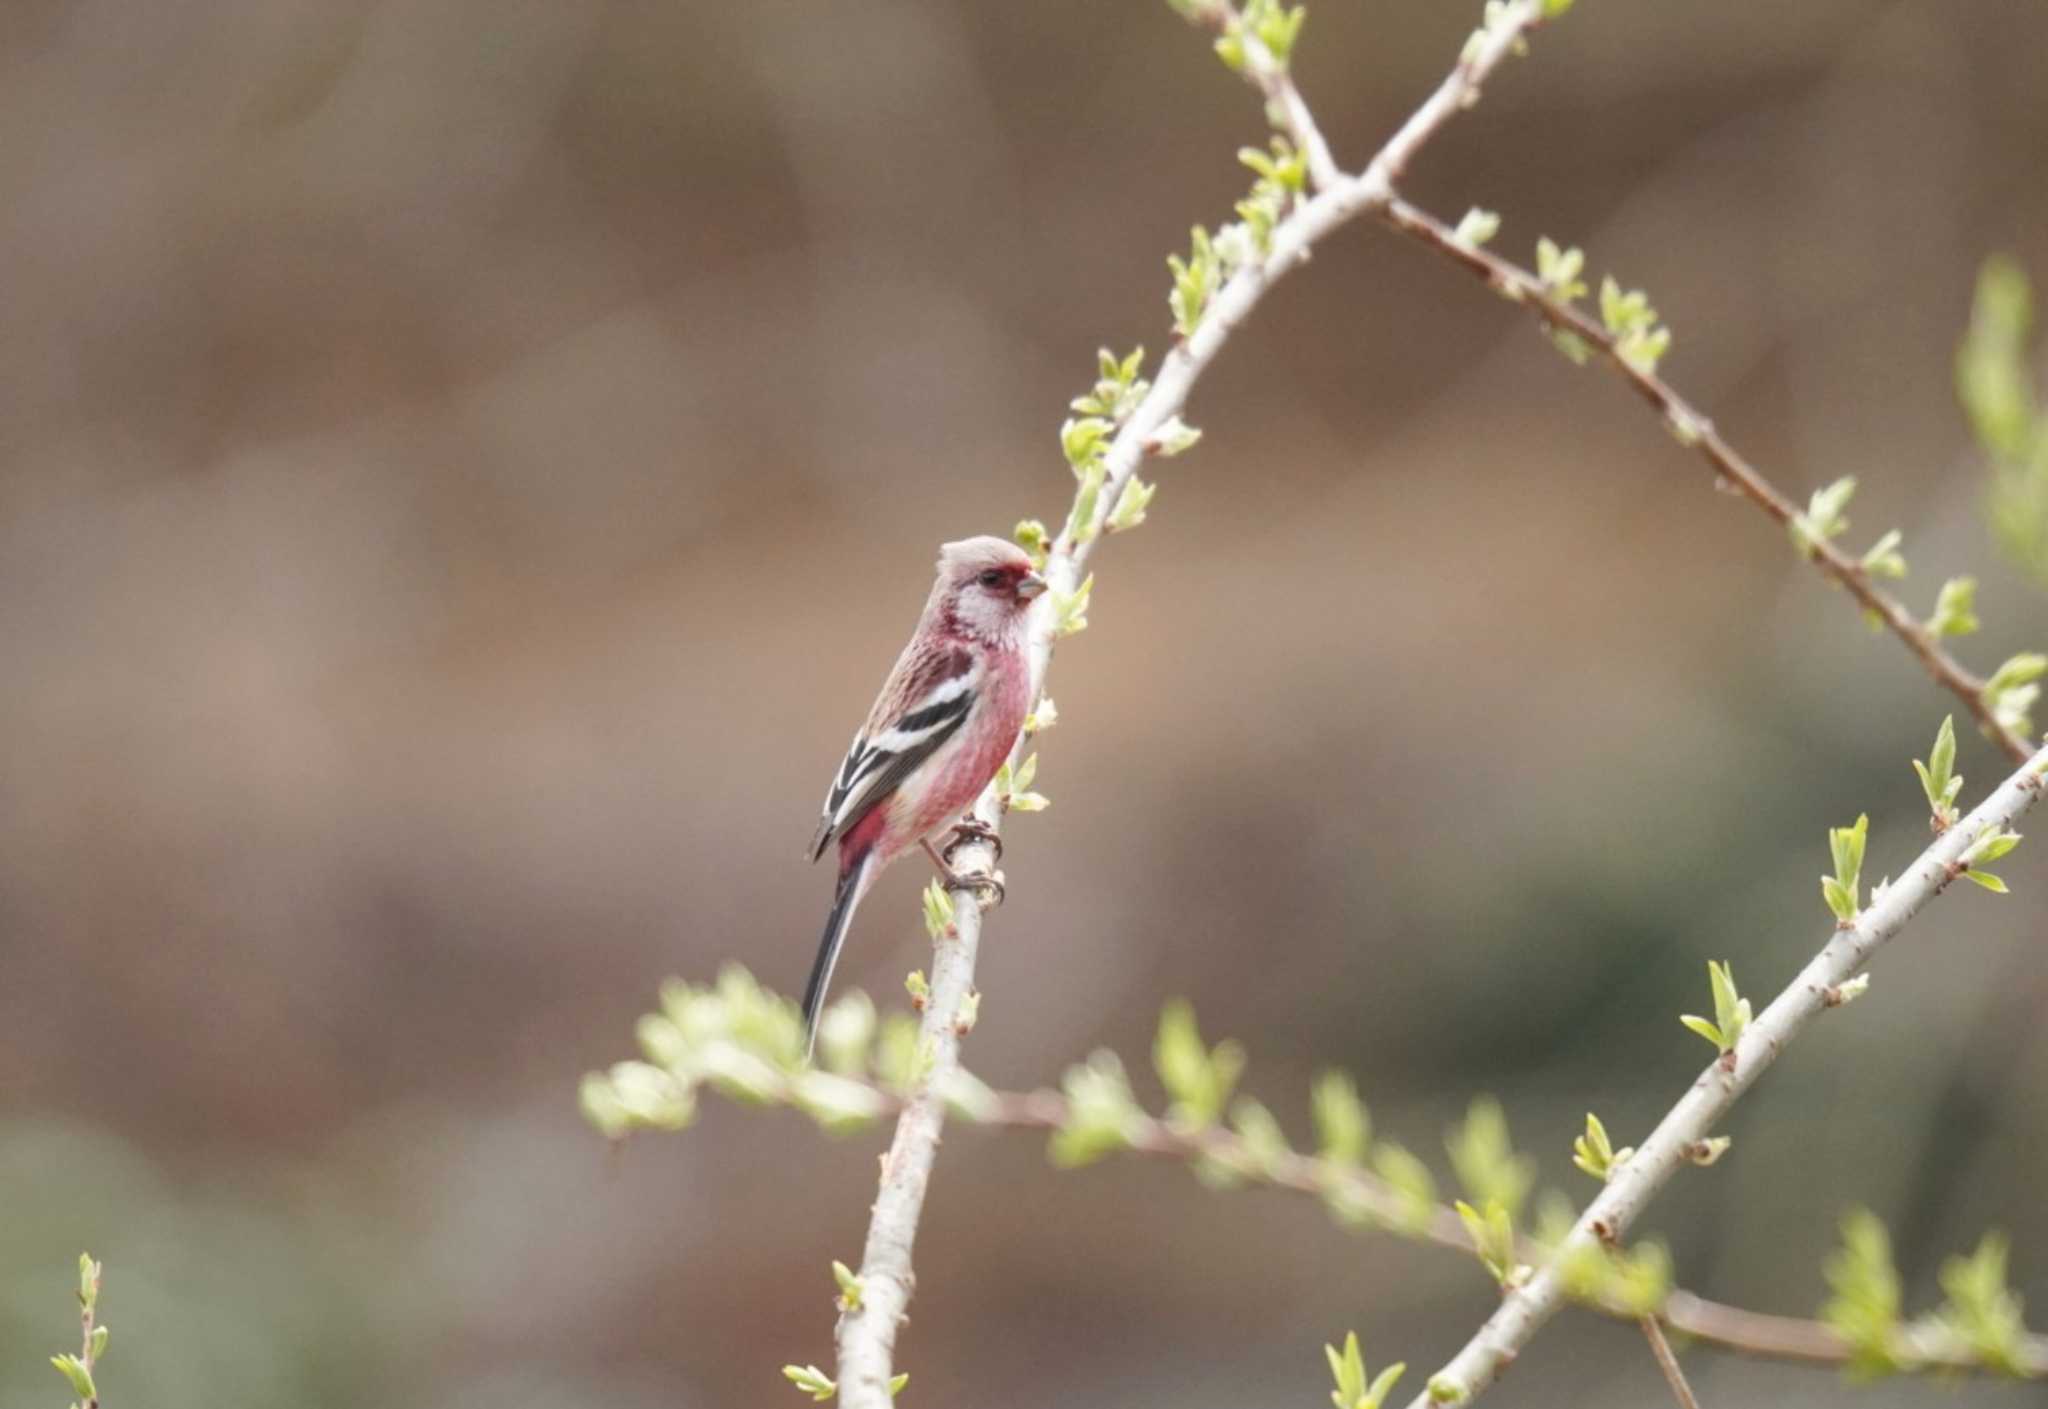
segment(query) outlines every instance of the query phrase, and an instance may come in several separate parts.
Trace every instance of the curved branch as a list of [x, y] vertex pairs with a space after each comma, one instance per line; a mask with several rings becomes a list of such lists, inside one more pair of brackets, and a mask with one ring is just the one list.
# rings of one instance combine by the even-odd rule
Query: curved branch
[[1412, 1403], [1412, 1409], [1425, 1409], [1445, 1399], [1463, 1404], [1492, 1384], [1566, 1299], [1558, 1263], [1578, 1248], [1614, 1245], [1624, 1237], [1651, 1200], [1688, 1159], [1688, 1151], [1707, 1136], [1792, 1040], [1827, 1010], [1840, 985], [1856, 975], [1927, 904], [1967, 869], [1965, 854], [1989, 829], [2003, 830], [2033, 807], [2043, 793], [2042, 770], [2048, 766], [2048, 747], [2035, 754], [1965, 818], [1939, 837], [1853, 921], [1842, 924], [1821, 950], [1743, 1033], [1730, 1053], [1707, 1068], [1586, 1209], [1552, 1260], [1521, 1286], [1506, 1290], [1500, 1307]]
[[[1620, 357], [1614, 337], [1597, 321], [1552, 296], [1534, 274], [1478, 246], [1458, 239], [1450, 227], [1396, 195], [1376, 210], [1382, 221], [1470, 271], [1512, 302], [1520, 304], [1551, 329], [1571, 333], [1596, 350], [1663, 419], [1683, 443], [1692, 445], [1722, 480], [1780, 524], [1789, 527], [1801, 512], [1721, 436], [1709, 420], [1663, 379]], [[1907, 647], [1930, 677], [1958, 698], [1987, 734], [2017, 762], [2032, 752], [2026, 740], [2000, 722], [1984, 697], [1985, 682], [1958, 663], [1897, 599], [1877, 586], [1860, 563], [1825, 539], [1813, 539], [1810, 554], [1818, 570], [1843, 588]]]
[[[1129, 1150], [1149, 1157], [1186, 1162], [1208, 1160], [1270, 1186], [1327, 1200], [1335, 1194], [1377, 1223], [1438, 1246], [1469, 1255], [1476, 1251], [1469, 1232], [1452, 1209], [1438, 1203], [1424, 1219], [1415, 1219], [1402, 1195], [1368, 1170], [1292, 1151], [1270, 1159], [1253, 1155], [1239, 1134], [1219, 1126], [1191, 1132], [1146, 1114], [1131, 1121], [1124, 1133]], [[1702, 1342], [1755, 1357], [1840, 1367], [1852, 1361], [1855, 1351], [1833, 1328], [1819, 1321], [1762, 1313], [1705, 1298], [1683, 1289], [1671, 1291], [1657, 1317], [1664, 1327]], [[1061, 1092], [1042, 1089], [1025, 1092], [982, 1090], [972, 1099], [972, 1123], [991, 1128], [1056, 1131], [1069, 1124], [1069, 1104]], [[2018, 1366], [2025, 1378], [2048, 1378], [2048, 1335], [2029, 1335], [2020, 1347]], [[1984, 1365], [1960, 1351], [1943, 1349], [1915, 1362], [1915, 1369], [1959, 1373], [1983, 1372]], [[1619, 1320], [1641, 1320], [1640, 1310], [1618, 1302], [1580, 1303], [1589, 1309]], [[1524, 1240], [1521, 1259], [1532, 1264], [1543, 1260], [1545, 1250]]]

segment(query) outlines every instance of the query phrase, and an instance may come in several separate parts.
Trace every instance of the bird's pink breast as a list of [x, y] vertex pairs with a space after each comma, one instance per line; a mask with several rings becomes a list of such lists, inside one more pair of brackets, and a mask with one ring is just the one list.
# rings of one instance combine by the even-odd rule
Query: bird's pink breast
[[989, 663], [984, 696], [967, 722], [958, 748], [942, 749], [929, 765], [941, 768], [928, 790], [905, 785], [890, 806], [889, 822], [879, 845], [887, 855], [897, 853], [953, 823], [986, 786], [1010, 752], [1029, 707], [1029, 685], [1025, 662], [1020, 652], [998, 653]]

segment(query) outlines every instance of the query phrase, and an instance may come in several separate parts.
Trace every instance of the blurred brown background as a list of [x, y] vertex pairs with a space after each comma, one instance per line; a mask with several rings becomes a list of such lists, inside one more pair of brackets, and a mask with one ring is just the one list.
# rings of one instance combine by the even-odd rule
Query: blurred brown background
[[[1165, 256], [1247, 184], [1231, 153], [1264, 137], [1257, 103], [1161, 5], [494, 0], [11, 0], [0, 12], [0, 739], [0, 1400], [54, 1404], [76, 1250], [107, 1259], [108, 1402], [124, 1405], [742, 1406], [797, 1403], [776, 1367], [829, 1356], [829, 1258], [857, 1256], [880, 1135], [829, 1143], [798, 1118], [712, 1107], [692, 1131], [607, 1154], [574, 1112], [578, 1075], [622, 1055], [659, 978], [742, 960], [785, 989], [801, 982], [830, 882], [798, 859], [828, 772], [915, 615], [938, 541], [1062, 511], [1071, 486], [1052, 434], [1101, 343], [1165, 345]], [[1168, 470], [1148, 527], [1102, 552], [1092, 630], [1061, 649], [1041, 782], [1054, 809], [1015, 824], [970, 1061], [998, 1084], [1038, 1084], [1104, 1042], [1141, 1064], [1160, 1001], [1179, 992], [1254, 1054], [1248, 1082], [1303, 1136], [1306, 1083], [1327, 1063], [1355, 1069], [1382, 1129], [1432, 1157], [1473, 1091], [1496, 1090], [1550, 1180], [1587, 1196], [1566, 1152], [1586, 1108], [1637, 1137], [1703, 1060], [1674, 1017], [1706, 1003], [1706, 957], [1769, 993], [1824, 937], [1825, 827], [1873, 813], [1871, 876], [1898, 869], [1925, 837], [1909, 758], [1951, 706], [1603, 374], [1571, 368], [1511, 310], [1423, 251], [1364, 228], [1333, 241], [1246, 326], [1190, 408], [1208, 439]], [[1475, 202], [1504, 211], [1510, 254], [1551, 233], [1652, 294], [1678, 336], [1666, 368], [1788, 492], [1857, 473], [1856, 544], [1903, 526], [1919, 609], [1951, 572], [1984, 575], [1976, 666], [2046, 640], [2040, 594], [1994, 562], [1948, 368], [1979, 258], [2001, 248], [2048, 276], [2048, 12], [2033, 0], [1581, 5], [1424, 154], [1410, 193], [1450, 219]], [[964, 1131], [944, 1147], [903, 1354], [919, 1405], [1313, 1405], [1327, 1400], [1319, 1344], [1351, 1327], [1419, 1378], [1460, 1343], [1493, 1299], [1476, 1266], [1387, 1240], [1338, 1236], [1305, 1200], [1205, 1193], [1180, 1169], [1126, 1163], [1056, 1175], [1031, 1138]], [[2016, 897], [1950, 896], [1881, 962], [1871, 999], [1819, 1029], [1737, 1113], [1732, 1159], [1679, 1180], [1650, 1220], [1701, 1292], [1810, 1315], [1841, 1208], [1865, 1200], [1889, 1218], [1919, 1307], [1942, 1257], [2006, 1226], [2039, 1323], [2048, 1312], [2045, 868], [2030, 847], [2009, 868]], [[1339, 153], [1359, 162], [1443, 73], [1478, 5], [1321, 0], [1297, 69]], [[1635, 1330], [1571, 1314], [1522, 1359], [1502, 1403], [1633, 1407], [1664, 1396]], [[923, 948], [906, 864], [864, 909], [840, 981], [891, 996]], [[1691, 1355], [1707, 1403], [1841, 1404], [1835, 1376]], [[1863, 1405], [1926, 1403], [1924, 1382], [1860, 1393]], [[2048, 1403], [2042, 1389], [1988, 1387], [1971, 1404]], [[1967, 738], [1971, 796], [2001, 767]]]

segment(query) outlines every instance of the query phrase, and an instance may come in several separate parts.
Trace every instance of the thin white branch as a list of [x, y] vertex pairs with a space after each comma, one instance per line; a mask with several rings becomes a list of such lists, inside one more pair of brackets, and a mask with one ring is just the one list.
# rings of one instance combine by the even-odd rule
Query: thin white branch
[[[1279, 92], [1284, 117], [1325, 187], [1276, 225], [1266, 257], [1239, 268], [1214, 296], [1191, 335], [1167, 354], [1149, 391], [1122, 426], [1106, 454], [1107, 480], [1098, 498], [1095, 522], [1078, 535], [1064, 529], [1049, 551], [1046, 573], [1051, 589], [1041, 606], [1030, 646], [1034, 691], [1040, 690], [1054, 649], [1052, 601], [1076, 590], [1111, 511], [1161, 428], [1184, 408], [1191, 390], [1235, 329], [1277, 279], [1307, 257], [1310, 247], [1361, 213], [1393, 199], [1392, 177], [1456, 112], [1474, 102], [1486, 77], [1541, 19], [1542, 0], [1515, 0], [1358, 178], [1340, 178], [1306, 104], [1288, 81]], [[839, 1399], [844, 1409], [889, 1409], [895, 1333], [914, 1289], [911, 1253], [944, 1119], [942, 1092], [957, 1069], [961, 1004], [972, 987], [981, 916], [970, 898], [958, 897], [958, 936], [936, 944], [932, 985], [921, 1028], [921, 1048], [927, 1055], [924, 1078], [898, 1118], [863, 1252], [860, 1305], [842, 1316], [837, 1334]], [[994, 866], [993, 848], [977, 842], [957, 849], [954, 863], [968, 874]], [[996, 799], [986, 793], [976, 807], [984, 823], [998, 821]], [[1011, 757], [1016, 763], [1025, 744], [1021, 738]]]
[[2048, 747], [2037, 752], [1964, 819], [1941, 836], [1852, 923], [1836, 930], [1821, 951], [1749, 1026], [1728, 1059], [1717, 1059], [1703, 1072], [1582, 1215], [1553, 1260], [1519, 1288], [1508, 1291], [1497, 1310], [1433, 1380], [1412, 1402], [1412, 1409], [1431, 1409], [1434, 1402], [1466, 1403], [1493, 1383], [1546, 1321], [1565, 1303], [1565, 1291], [1556, 1269], [1576, 1248], [1619, 1243], [1654, 1197], [1688, 1159], [1688, 1150], [1707, 1136], [1785, 1048], [1825, 1011], [1840, 985], [1855, 976], [1929, 902], [1961, 874], [1963, 855], [1987, 828], [2007, 828], [2040, 800]]
[[[890, 1149], [883, 1159], [879, 1193], [873, 1208], [860, 1271], [863, 1290], [859, 1305], [842, 1316], [837, 1332], [839, 1399], [845, 1409], [884, 1409], [892, 1403], [893, 1350], [898, 1325], [904, 1318], [914, 1283], [912, 1248], [944, 1121], [943, 1092], [959, 1066], [960, 1014], [972, 984], [982, 920], [982, 910], [971, 895], [955, 894], [955, 935], [936, 940], [930, 991], [919, 1035], [927, 1074], [899, 1114]], [[964, 869], [986, 868], [991, 863], [986, 846], [971, 853], [964, 847], [954, 854]], [[976, 807], [984, 822], [994, 821], [993, 797], [985, 794]]]

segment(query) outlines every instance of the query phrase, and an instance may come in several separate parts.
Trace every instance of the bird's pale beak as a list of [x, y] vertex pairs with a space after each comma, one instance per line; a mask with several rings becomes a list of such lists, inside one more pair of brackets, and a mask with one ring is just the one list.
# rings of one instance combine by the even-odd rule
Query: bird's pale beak
[[1015, 590], [1018, 597], [1027, 601], [1036, 598], [1048, 588], [1047, 580], [1037, 572], [1029, 572], [1019, 579]]

